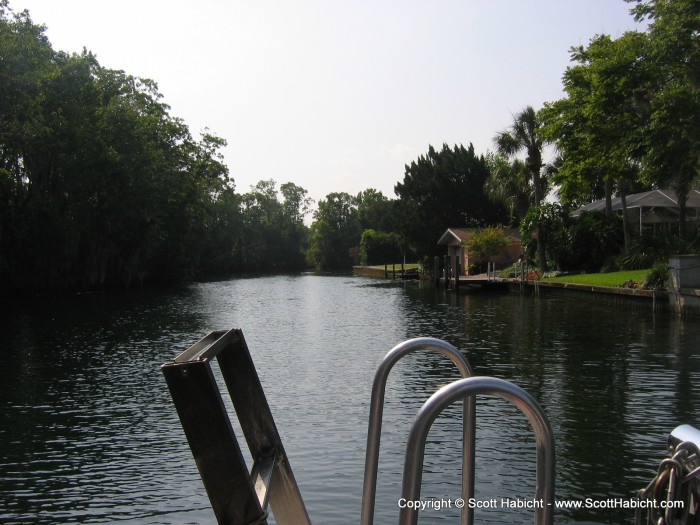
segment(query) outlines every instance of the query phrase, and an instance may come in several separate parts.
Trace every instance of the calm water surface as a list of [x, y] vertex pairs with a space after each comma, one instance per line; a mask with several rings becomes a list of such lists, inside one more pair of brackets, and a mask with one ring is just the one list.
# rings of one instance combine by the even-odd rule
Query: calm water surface
[[[0, 523], [213, 523], [213, 516], [159, 367], [210, 331], [242, 327], [313, 523], [346, 524], [358, 523], [371, 382], [376, 366], [388, 349], [408, 338], [426, 335], [445, 339], [464, 351], [476, 373], [512, 380], [539, 400], [552, 422], [557, 446], [557, 499], [628, 497], [650, 480], [663, 454], [667, 433], [680, 423], [699, 424], [700, 392], [699, 323], [619, 308], [510, 294], [456, 296], [413, 283], [390, 283], [359, 278], [303, 275], [241, 279], [189, 285], [174, 289], [113, 294], [89, 294], [63, 299], [41, 299], [2, 305], [0, 376]], [[434, 390], [457, 377], [452, 365], [437, 356], [425, 354], [406, 357], [391, 374], [387, 394], [375, 523], [396, 523], [406, 434], [417, 409]], [[478, 399], [477, 498], [530, 498], [534, 496], [534, 443], [526, 420], [515, 409], [496, 398]], [[422, 494], [426, 498], [458, 498], [459, 492], [460, 409], [455, 406], [438, 419], [429, 436]], [[633, 523], [633, 516], [626, 511], [557, 511], [556, 523], [590, 520], [606, 523]], [[498, 508], [476, 512], [478, 523], [532, 523], [532, 513]], [[421, 513], [421, 523], [455, 523], [458, 512], [453, 509]]]

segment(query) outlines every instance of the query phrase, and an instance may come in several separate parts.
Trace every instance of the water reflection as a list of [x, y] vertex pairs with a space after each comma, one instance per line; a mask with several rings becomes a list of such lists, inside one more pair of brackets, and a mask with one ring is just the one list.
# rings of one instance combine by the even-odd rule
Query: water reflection
[[[464, 351], [476, 373], [510, 379], [537, 398], [551, 419], [557, 443], [557, 498], [626, 497], [650, 480], [664, 450], [666, 434], [679, 423], [698, 424], [700, 358], [695, 353], [700, 336], [699, 324], [647, 313], [556, 299], [536, 299], [518, 294], [457, 296], [413, 283], [388, 283], [348, 277], [282, 276], [193, 284], [172, 289], [118, 294], [91, 294], [60, 300], [39, 299], [2, 306], [0, 368], [2, 421], [0, 425], [0, 521], [10, 523], [59, 522], [206, 523], [214, 519], [158, 366], [211, 330], [242, 327], [313, 523], [345, 524], [358, 522], [370, 390], [375, 367], [389, 349], [406, 338], [425, 336], [443, 338]], [[434, 390], [459, 376], [452, 364], [435, 353], [414, 354], [397, 364], [388, 380], [375, 522], [396, 522], [406, 433], [417, 410]], [[534, 441], [527, 421], [516, 409], [498, 398], [485, 397], [478, 399], [477, 494], [478, 498], [534, 496]], [[454, 405], [437, 420], [428, 440], [423, 489], [425, 497], [457, 497], [459, 489], [461, 410]], [[616, 523], [633, 523], [627, 511], [557, 512], [558, 524], [574, 519]], [[479, 523], [531, 523], [531, 513], [495, 509], [476, 512]], [[453, 523], [459, 511], [446, 509], [423, 515], [422, 523]]]

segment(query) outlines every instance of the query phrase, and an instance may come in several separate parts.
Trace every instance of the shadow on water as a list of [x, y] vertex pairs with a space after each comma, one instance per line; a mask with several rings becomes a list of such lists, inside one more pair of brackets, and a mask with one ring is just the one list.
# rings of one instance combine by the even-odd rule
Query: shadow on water
[[[199, 516], [202, 521], [209, 520], [209, 506], [185, 487], [196, 473], [194, 466], [172, 460], [171, 450], [188, 446], [181, 435], [172, 431], [178, 423], [176, 415], [168, 408], [168, 394], [163, 389], [158, 366], [183, 344], [194, 342], [202, 328], [201, 317], [189, 311], [186, 291], [174, 289], [157, 292], [135, 292], [127, 294], [85, 294], [61, 299], [43, 298], [4, 306], [2, 336], [5, 345], [0, 355], [0, 375], [3, 422], [0, 428], [0, 522], [95, 522], [128, 519], [157, 521], [167, 514]], [[173, 308], [183, 313], [171, 316]]]

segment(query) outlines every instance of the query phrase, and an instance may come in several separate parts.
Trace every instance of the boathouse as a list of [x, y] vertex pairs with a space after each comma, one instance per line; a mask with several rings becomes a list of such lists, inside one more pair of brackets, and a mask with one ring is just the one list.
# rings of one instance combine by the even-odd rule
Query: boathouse
[[472, 255], [470, 256], [466, 243], [470, 237], [480, 230], [477, 228], [448, 228], [443, 234], [438, 241], [438, 245], [446, 245], [447, 255], [450, 259], [450, 268], [456, 268], [457, 261], [459, 261], [460, 267], [460, 275], [469, 275], [469, 269], [470, 265], [484, 263], [488, 262], [495, 263], [498, 270], [509, 266], [516, 262], [521, 256], [522, 252], [520, 234], [516, 228], [505, 229], [506, 236], [511, 242], [500, 251], [497, 255], [486, 260]]

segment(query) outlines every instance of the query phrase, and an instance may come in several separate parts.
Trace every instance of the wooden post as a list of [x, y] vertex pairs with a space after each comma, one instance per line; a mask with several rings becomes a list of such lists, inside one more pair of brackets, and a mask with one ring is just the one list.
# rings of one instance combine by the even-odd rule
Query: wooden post
[[461, 262], [458, 257], [456, 260], [455, 277], [455, 281], [454, 288], [455, 292], [458, 292], [460, 283], [459, 280], [461, 266]]
[[396, 266], [394, 262], [392, 265], [392, 277], [394, 281], [396, 278]]
[[434, 273], [435, 287], [438, 288], [440, 283], [440, 266], [439, 257], [435, 255], [434, 260]]
[[388, 266], [385, 262], [384, 269], [384, 278], [387, 279], [388, 279]]
[[450, 262], [449, 255], [446, 255], [444, 261], [445, 265], [444, 266], [444, 286], [445, 290], [449, 289], [450, 273]]

